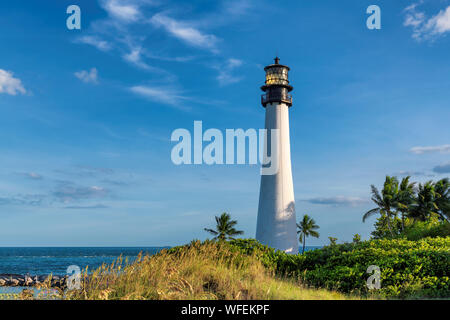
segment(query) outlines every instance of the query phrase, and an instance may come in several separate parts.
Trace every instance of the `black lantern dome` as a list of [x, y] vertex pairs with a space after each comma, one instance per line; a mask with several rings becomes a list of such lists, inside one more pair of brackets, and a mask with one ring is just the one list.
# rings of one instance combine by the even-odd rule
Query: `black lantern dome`
[[266, 93], [261, 96], [261, 102], [264, 107], [269, 103], [275, 102], [284, 103], [288, 105], [288, 106], [292, 106], [292, 96], [288, 93], [293, 90], [293, 87], [289, 85], [288, 75], [289, 67], [284, 65], [278, 64], [280, 59], [277, 57], [274, 59], [275, 63], [267, 66], [264, 69], [266, 73], [266, 77], [265, 84], [260, 88]]

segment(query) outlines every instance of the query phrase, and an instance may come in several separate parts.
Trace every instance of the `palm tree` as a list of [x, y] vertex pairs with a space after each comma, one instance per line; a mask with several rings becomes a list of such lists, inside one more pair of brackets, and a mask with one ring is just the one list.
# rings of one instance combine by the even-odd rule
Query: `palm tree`
[[330, 242], [330, 246], [332, 246], [336, 245], [336, 243], [338, 239], [334, 237], [329, 236], [328, 238]]
[[415, 200], [414, 198], [415, 196], [415, 182], [411, 183], [409, 182], [410, 176], [406, 176], [408, 177], [403, 178], [400, 184], [398, 192], [397, 200], [397, 205], [396, 209], [401, 213], [402, 227], [402, 232], [405, 228], [405, 218], [409, 213], [412, 206]]
[[359, 234], [355, 234], [353, 238], [353, 242], [356, 243], [362, 242], [361, 241], [361, 236]]
[[235, 220], [231, 220], [231, 216], [225, 212], [219, 217], [215, 215], [216, 225], [216, 230], [205, 228], [203, 229], [215, 236], [214, 239], [222, 241], [226, 240], [233, 239], [233, 236], [243, 234], [243, 231], [236, 230], [234, 227], [238, 222]]
[[448, 221], [450, 217], [450, 182], [448, 178], [445, 178], [438, 181], [434, 184], [434, 188], [437, 196], [435, 200], [438, 210], [439, 217], [440, 219], [445, 221], [446, 220]]
[[417, 195], [415, 203], [411, 209], [410, 214], [411, 217], [416, 220], [425, 221], [432, 216], [437, 216], [439, 209], [436, 203], [437, 194], [435, 190], [434, 185], [432, 181], [429, 181], [424, 184], [419, 184]]
[[387, 219], [387, 224], [390, 232], [393, 237], [394, 235], [391, 224], [391, 220], [395, 213], [393, 210], [397, 207], [398, 199], [398, 187], [399, 183], [396, 177], [392, 177], [386, 176], [386, 178], [381, 194], [375, 186], [371, 184], [372, 201], [378, 206], [375, 208], [370, 210], [364, 214], [363, 219], [363, 223], [368, 218], [374, 214], [379, 213], [382, 215], [386, 215]]
[[306, 240], [306, 237], [313, 236], [311, 237], [319, 238], [319, 233], [315, 230], [319, 229], [319, 226], [315, 223], [314, 219], [310, 218], [307, 214], [305, 214], [300, 222], [301, 223], [297, 223], [297, 227], [298, 229], [297, 234], [299, 234], [299, 242], [303, 244], [303, 248], [302, 253], [304, 253]]

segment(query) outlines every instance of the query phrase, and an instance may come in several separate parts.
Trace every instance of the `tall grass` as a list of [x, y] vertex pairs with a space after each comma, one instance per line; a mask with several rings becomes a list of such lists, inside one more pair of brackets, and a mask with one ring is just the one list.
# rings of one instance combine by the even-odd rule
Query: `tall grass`
[[277, 278], [253, 256], [248, 256], [231, 249], [228, 245], [215, 242], [209, 242], [201, 243], [197, 241], [185, 246], [162, 251], [154, 256], [139, 256], [135, 262], [127, 265], [121, 258], [111, 265], [104, 265], [90, 274], [85, 270], [82, 279], [82, 289], [61, 292], [61, 298], [66, 299], [158, 299], [162, 300], [183, 299], [223, 299], [228, 300], [245, 299], [347, 299], [348, 297], [333, 291], [310, 289], [304, 287], [297, 280]]

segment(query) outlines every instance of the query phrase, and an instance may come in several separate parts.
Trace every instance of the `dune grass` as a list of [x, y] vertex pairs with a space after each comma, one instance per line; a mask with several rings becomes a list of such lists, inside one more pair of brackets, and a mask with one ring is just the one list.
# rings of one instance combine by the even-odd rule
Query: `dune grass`
[[171, 300], [200, 299], [245, 300], [264, 299], [284, 300], [339, 299], [357, 299], [337, 292], [327, 290], [307, 288], [303, 286], [297, 280], [277, 278], [253, 256], [244, 255], [224, 244], [213, 242], [193, 242], [189, 245], [166, 250], [152, 256], [140, 256], [134, 263], [125, 265], [121, 259], [110, 265], [105, 265], [91, 273], [84, 272], [81, 283], [82, 287], [78, 290], [60, 291], [60, 299], [86, 299], [99, 300], [122, 299], [126, 300], [135, 299]]

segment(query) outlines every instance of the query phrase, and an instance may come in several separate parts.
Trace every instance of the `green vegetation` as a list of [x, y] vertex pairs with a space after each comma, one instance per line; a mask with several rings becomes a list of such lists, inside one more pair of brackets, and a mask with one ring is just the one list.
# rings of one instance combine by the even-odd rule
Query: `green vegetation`
[[394, 238], [404, 238], [412, 240], [417, 240], [421, 237], [433, 237], [440, 236], [445, 237], [450, 235], [449, 219], [450, 217], [450, 182], [448, 178], [442, 179], [436, 182], [429, 181], [416, 187], [416, 183], [410, 183], [410, 177], [403, 178], [400, 184], [396, 177], [391, 177], [387, 176], [381, 193], [375, 186], [371, 185], [372, 193], [372, 200], [377, 206], [364, 214], [363, 218], [363, 222], [372, 215], [379, 213], [380, 215], [375, 224], [375, 230], [371, 233], [375, 239]]
[[0, 300], [22, 300], [21, 298], [21, 294], [17, 293], [0, 293]]
[[415, 241], [392, 239], [366, 241], [358, 243], [337, 244], [295, 255], [290, 255], [264, 246], [253, 240], [235, 240], [230, 243], [240, 252], [257, 257], [264, 265], [278, 275], [297, 279], [310, 286], [335, 290], [346, 293], [357, 294], [363, 296], [371, 296], [373, 293], [369, 292], [366, 285], [366, 279], [371, 275], [367, 273], [367, 268], [371, 265], [379, 266], [381, 270], [381, 289], [374, 292], [380, 297], [399, 298], [435, 298], [450, 297], [450, 284], [448, 267], [450, 263], [450, 238], [428, 238]]
[[[337, 244], [337, 238], [329, 236], [330, 244], [323, 248], [305, 252], [306, 237], [319, 237], [318, 225], [306, 214], [297, 225], [300, 242], [303, 246], [302, 254], [292, 255], [267, 247], [252, 239], [233, 239], [233, 237], [244, 233], [235, 228], [238, 222], [225, 213], [216, 218], [216, 229], [204, 229], [215, 237], [205, 242], [195, 241], [188, 245], [165, 250], [153, 256], [139, 256], [136, 262], [129, 264], [121, 259], [110, 265], [105, 265], [91, 273], [84, 272], [81, 289], [63, 291], [59, 289], [48, 290], [51, 299], [260, 299], [325, 299], [386, 298], [395, 299], [450, 298], [449, 266], [450, 262], [450, 184], [448, 179], [416, 185], [408, 176], [399, 183], [398, 178], [387, 176], [381, 192], [372, 184], [372, 199], [377, 206], [364, 214], [363, 221], [373, 215], [378, 214], [371, 240], [362, 242], [360, 234], [354, 234], [352, 243]], [[381, 273], [381, 289], [369, 290], [366, 281], [372, 274], [367, 273], [369, 266], [378, 266]], [[33, 292], [24, 292], [18, 296], [22, 299], [34, 299]], [[40, 289], [50, 289], [50, 282]]]
[[[343, 299], [392, 298], [396, 299], [439, 298], [450, 298], [450, 285], [448, 269], [450, 261], [450, 237], [444, 238], [437, 237], [411, 241], [403, 239], [385, 239], [332, 245], [293, 256], [267, 247], [252, 239], [239, 239], [228, 241], [194, 241], [188, 245], [165, 250], [153, 256], [140, 256], [136, 262], [128, 264], [120, 259], [115, 263], [103, 266], [89, 274], [86, 269], [81, 280], [81, 290], [62, 291], [56, 288], [50, 291], [50, 296], [40, 294], [40, 299], [243, 299]], [[368, 291], [365, 280], [370, 276], [366, 269], [372, 265], [380, 266], [381, 275], [381, 290]]]
[[418, 221], [410, 224], [406, 226], [404, 231], [399, 235], [409, 240], [417, 240], [428, 237], [433, 237], [431, 238], [440, 237], [450, 237], [450, 223], [446, 221], [440, 221], [435, 218], [433, 218], [427, 221]]
[[306, 237], [313, 236], [311, 237], [319, 238], [319, 233], [315, 230], [319, 229], [319, 226], [315, 223], [314, 219], [310, 218], [307, 214], [305, 214], [300, 222], [301, 223], [297, 223], [297, 227], [298, 229], [297, 234], [299, 234], [299, 242], [303, 244], [302, 253], [305, 251]]
[[140, 257], [135, 263], [125, 266], [120, 260], [111, 265], [106, 265], [89, 275], [85, 273], [81, 282], [82, 286], [81, 290], [59, 291], [59, 299], [96, 299], [112, 300], [119, 299], [127, 300], [144, 299], [170, 300], [187, 299], [224, 299], [228, 300], [267, 299], [283, 300], [330, 299], [352, 299], [353, 297], [329, 290], [306, 288], [297, 279], [275, 276], [274, 272], [267, 268], [263, 264], [254, 254], [242, 254], [241, 250], [225, 241], [194, 241], [188, 245], [165, 250], [156, 255]]
[[381, 195], [378, 189], [373, 185], [371, 186], [372, 192], [372, 201], [378, 206], [375, 208], [370, 210], [364, 214], [363, 219], [363, 223], [369, 217], [374, 214], [377, 213], [387, 217], [386, 220], [389, 231], [392, 236], [394, 235], [392, 228], [391, 220], [394, 215], [394, 211], [397, 205], [398, 185], [398, 181], [395, 177], [391, 178], [392, 177], [387, 176], [384, 185]]
[[336, 243], [338, 239], [334, 237], [330, 237], [332, 236], [328, 237], [328, 238], [330, 242], [330, 246], [336, 245]]
[[243, 234], [243, 231], [238, 231], [233, 227], [237, 224], [237, 220], [231, 220], [231, 216], [227, 213], [224, 212], [220, 217], [216, 216], [215, 218], [216, 222], [216, 230], [205, 228], [203, 229], [216, 237], [213, 239], [222, 240], [226, 240], [233, 239], [234, 236]]

